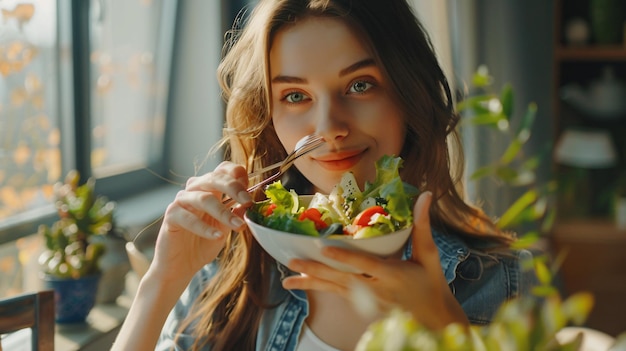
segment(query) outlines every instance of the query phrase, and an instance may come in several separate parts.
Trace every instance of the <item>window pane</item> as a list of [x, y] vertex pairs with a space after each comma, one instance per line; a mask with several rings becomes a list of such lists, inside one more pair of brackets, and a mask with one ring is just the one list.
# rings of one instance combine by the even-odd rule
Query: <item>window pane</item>
[[162, 159], [170, 62], [174, 23], [175, 9], [170, 8], [176, 2], [169, 0], [92, 0], [90, 29], [91, 37], [91, 77], [92, 83], [91, 126], [92, 130], [91, 151], [91, 164], [93, 173], [97, 178], [101, 178], [144, 168], [149, 168]]
[[57, 31], [57, 1], [41, 0], [17, 1], [5, 0], [0, 2], [0, 9], [3, 14], [0, 18], [0, 223], [4, 224], [50, 205], [51, 201], [51, 185], [61, 178], [61, 140], [58, 116], [60, 97], [59, 63]]

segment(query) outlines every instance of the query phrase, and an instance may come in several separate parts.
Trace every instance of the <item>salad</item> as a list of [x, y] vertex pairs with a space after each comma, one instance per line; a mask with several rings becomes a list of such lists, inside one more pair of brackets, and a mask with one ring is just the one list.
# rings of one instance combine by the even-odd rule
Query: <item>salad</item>
[[248, 211], [248, 217], [256, 223], [276, 230], [298, 234], [329, 238], [350, 236], [356, 239], [378, 236], [394, 232], [412, 226], [412, 204], [418, 193], [417, 188], [401, 180], [398, 174], [403, 162], [402, 158], [385, 155], [376, 162], [376, 177], [373, 183], [366, 182], [365, 189], [361, 191], [352, 172], [344, 173], [339, 183], [334, 187], [329, 195], [318, 193], [308, 197], [311, 201], [307, 203], [294, 191], [285, 189], [280, 180], [268, 185], [265, 191], [267, 200], [255, 204]]

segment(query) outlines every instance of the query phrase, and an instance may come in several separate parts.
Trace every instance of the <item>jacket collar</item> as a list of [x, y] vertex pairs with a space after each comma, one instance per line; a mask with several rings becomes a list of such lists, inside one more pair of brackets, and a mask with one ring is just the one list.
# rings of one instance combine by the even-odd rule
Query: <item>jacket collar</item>
[[[456, 236], [433, 229], [432, 230], [433, 239], [438, 249], [441, 264], [447, 283], [450, 284], [456, 277], [456, 272], [458, 265], [466, 259], [469, 255], [469, 249], [462, 239]], [[403, 259], [408, 259], [411, 257], [412, 249], [412, 241], [409, 239], [403, 255]]]

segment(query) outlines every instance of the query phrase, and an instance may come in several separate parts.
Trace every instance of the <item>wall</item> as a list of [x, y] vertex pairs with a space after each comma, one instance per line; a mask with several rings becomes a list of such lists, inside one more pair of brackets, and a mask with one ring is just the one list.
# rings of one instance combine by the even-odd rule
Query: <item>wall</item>
[[[487, 65], [491, 74], [495, 78], [494, 87], [501, 88], [504, 83], [511, 83], [515, 93], [515, 116], [519, 117], [525, 113], [528, 103], [534, 102], [539, 106], [531, 138], [524, 151], [531, 155], [552, 142], [553, 111], [551, 98], [552, 74], [553, 1], [539, 0], [515, 1], [487, 0], [449, 0], [452, 21], [453, 51], [454, 68], [457, 82], [470, 81], [471, 75], [478, 65]], [[476, 169], [476, 165], [482, 165], [501, 156], [504, 145], [501, 140], [493, 139], [494, 132], [475, 132], [464, 137], [470, 141], [466, 147], [466, 155], [469, 173]], [[477, 183], [470, 189], [470, 196], [482, 200], [488, 213], [500, 214], [519, 195], [514, 192], [499, 188], [492, 182]], [[546, 159], [543, 166], [538, 173], [539, 178], [545, 180], [550, 176], [550, 160]]]
[[[174, 64], [171, 91], [172, 96], [170, 112], [173, 117], [168, 127], [172, 133], [169, 143], [171, 147], [170, 161], [172, 174], [171, 178], [178, 182], [183, 182], [196, 172], [195, 165], [203, 161], [209, 150], [222, 135], [222, 126], [223, 108], [216, 76], [216, 69], [219, 62], [222, 39], [220, 1], [210, 0], [180, 0], [178, 21], [179, 31], [175, 45]], [[212, 157], [198, 172], [203, 172], [213, 168], [220, 161]]]

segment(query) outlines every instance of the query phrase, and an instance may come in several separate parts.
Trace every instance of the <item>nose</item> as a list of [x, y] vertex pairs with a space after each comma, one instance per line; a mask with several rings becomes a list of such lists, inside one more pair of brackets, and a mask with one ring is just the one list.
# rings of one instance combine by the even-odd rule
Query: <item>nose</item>
[[348, 112], [343, 107], [340, 101], [330, 98], [329, 98], [318, 101], [315, 121], [315, 126], [316, 134], [324, 137], [327, 143], [332, 143], [340, 141], [347, 137], [349, 133]]

